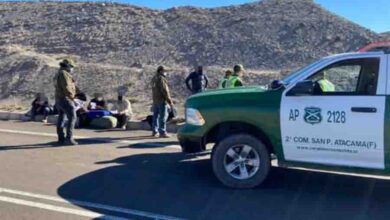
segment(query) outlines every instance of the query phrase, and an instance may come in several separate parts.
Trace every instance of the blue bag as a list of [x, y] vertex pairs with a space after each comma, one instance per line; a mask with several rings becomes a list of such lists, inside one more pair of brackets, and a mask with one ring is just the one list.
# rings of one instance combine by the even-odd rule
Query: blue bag
[[109, 116], [111, 115], [110, 111], [106, 110], [90, 110], [90, 111], [85, 114], [87, 114], [87, 118], [90, 120], [97, 119], [95, 118], [100, 118], [105, 116]]

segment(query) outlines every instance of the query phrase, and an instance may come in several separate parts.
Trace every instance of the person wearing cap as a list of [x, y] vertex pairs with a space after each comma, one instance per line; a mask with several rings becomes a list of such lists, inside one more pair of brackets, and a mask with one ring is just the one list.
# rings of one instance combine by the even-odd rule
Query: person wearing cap
[[164, 66], [159, 66], [155, 75], [152, 79], [151, 84], [152, 88], [153, 104], [153, 124], [152, 122], [153, 136], [155, 137], [170, 138], [166, 130], [166, 123], [168, 116], [168, 108], [174, 109], [173, 102], [171, 97], [166, 74], [167, 70]]
[[244, 71], [244, 69], [243, 65], [239, 64], [237, 64], [236, 66], [235, 64], [233, 71], [233, 75], [229, 78], [228, 85], [225, 87], [230, 88], [234, 88], [243, 86], [243, 82], [241, 78], [240, 78], [242, 75]]
[[[73, 139], [73, 133], [76, 121], [76, 109], [75, 105], [74, 100], [76, 93], [76, 87], [75, 82], [71, 74], [76, 66], [75, 62], [72, 59], [68, 58], [63, 60], [60, 64], [60, 68], [54, 79], [55, 89], [55, 104], [59, 114], [57, 125], [58, 145], [75, 145], [79, 144]], [[65, 122], [65, 114], [68, 120], [66, 128], [66, 137], [64, 132]]]
[[[203, 66], [198, 66], [196, 70], [188, 75], [188, 76], [185, 81], [187, 87], [191, 92], [193, 94], [199, 93], [205, 91], [208, 86], [208, 79], [207, 75], [203, 72]], [[191, 86], [190, 84], [191, 81]]]
[[219, 87], [220, 89], [225, 88], [226, 88], [228, 82], [233, 73], [232, 70], [228, 69], [229, 70], [226, 70], [224, 78], [219, 82]]

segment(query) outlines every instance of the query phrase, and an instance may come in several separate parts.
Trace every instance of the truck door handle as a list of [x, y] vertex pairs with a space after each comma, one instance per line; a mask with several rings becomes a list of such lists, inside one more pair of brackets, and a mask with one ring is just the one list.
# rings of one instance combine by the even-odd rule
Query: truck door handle
[[353, 112], [368, 113], [376, 113], [377, 111], [377, 109], [373, 107], [352, 107], [351, 110]]

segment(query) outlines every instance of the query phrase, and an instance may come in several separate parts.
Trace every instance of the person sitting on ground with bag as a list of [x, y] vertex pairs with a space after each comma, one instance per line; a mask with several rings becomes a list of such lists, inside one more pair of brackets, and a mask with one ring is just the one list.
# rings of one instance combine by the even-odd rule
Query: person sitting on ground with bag
[[83, 92], [77, 87], [76, 88], [76, 93], [74, 101], [76, 109], [76, 113], [78, 120], [76, 124], [76, 127], [79, 128], [87, 127], [89, 124], [88, 117], [87, 119], [87, 114], [88, 110], [86, 106], [87, 99], [87, 95]]
[[[87, 107], [87, 109], [81, 108], [80, 107], [79, 122], [79, 128], [87, 128], [91, 126], [93, 127], [92, 125], [93, 120], [112, 115], [111, 114], [111, 113], [108, 109], [107, 111], [106, 101], [104, 98], [102, 93], [95, 93], [93, 98], [90, 102]], [[86, 95], [84, 94], [79, 94], [82, 95]]]
[[37, 115], [42, 115], [43, 117], [42, 121], [43, 123], [47, 123], [48, 115], [54, 111], [54, 109], [53, 107], [49, 105], [49, 101], [47, 96], [46, 96], [42, 93], [37, 93], [36, 97], [32, 103], [31, 114], [31, 121], [35, 121]]
[[106, 101], [102, 93], [96, 93], [95, 92], [94, 97], [90, 102], [88, 106], [88, 110], [105, 110], [106, 108]]
[[[82, 114], [83, 119], [82, 122], [82, 127], [107, 127], [105, 126], [95, 125], [97, 124], [92, 121], [98, 122], [96, 123], [98, 124], [105, 119], [100, 119], [101, 118], [111, 116], [111, 112], [107, 109], [106, 101], [102, 93], [95, 93], [93, 98], [88, 105], [88, 111]], [[116, 122], [115, 125], [116, 127]]]
[[131, 118], [133, 114], [130, 101], [120, 93], [119, 95], [118, 93], [118, 99], [116, 103], [114, 105], [112, 110], [113, 116], [117, 118], [118, 122], [117, 127], [122, 129], [126, 131], [127, 123]]

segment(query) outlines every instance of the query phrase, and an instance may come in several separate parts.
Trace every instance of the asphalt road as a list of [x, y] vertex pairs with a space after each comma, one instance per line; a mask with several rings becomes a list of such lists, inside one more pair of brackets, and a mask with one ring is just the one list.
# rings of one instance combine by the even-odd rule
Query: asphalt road
[[221, 185], [212, 173], [208, 154], [192, 155], [185, 155], [181, 153], [174, 138], [166, 140], [150, 138], [148, 132], [76, 130], [81, 145], [72, 147], [56, 147], [51, 144], [55, 141], [54, 127], [35, 123], [26, 123], [10, 121], [0, 121], [0, 219], [139, 219], [263, 219], [267, 220], [334, 219], [362, 220], [367, 219], [390, 219], [390, 180], [322, 173], [274, 168], [268, 179], [261, 187], [250, 190], [232, 190]]

